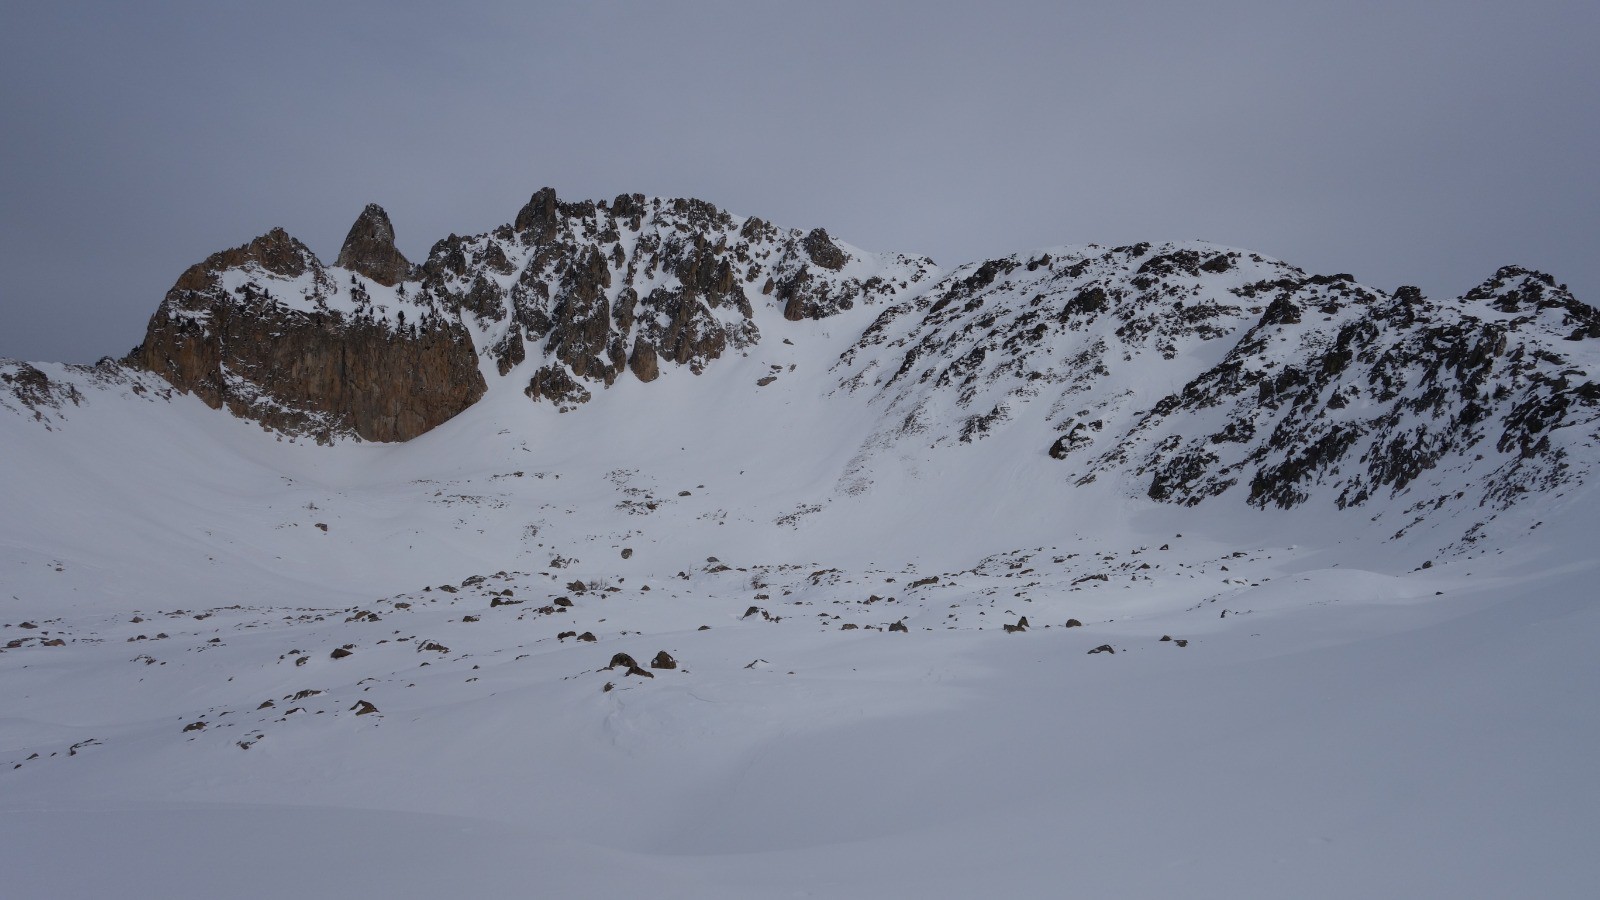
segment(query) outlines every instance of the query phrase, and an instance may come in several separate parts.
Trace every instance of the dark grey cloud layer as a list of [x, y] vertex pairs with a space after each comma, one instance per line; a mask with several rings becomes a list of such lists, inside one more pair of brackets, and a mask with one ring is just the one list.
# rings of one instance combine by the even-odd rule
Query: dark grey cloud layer
[[166, 289], [187, 265], [281, 224], [329, 260], [365, 202], [382, 202], [413, 259], [444, 234], [482, 231], [509, 220], [532, 191], [548, 183], [564, 197], [609, 197], [621, 192], [694, 196], [794, 227], [822, 226], [862, 248], [924, 251], [946, 264], [1051, 244], [1201, 238], [1258, 250], [1322, 272], [1347, 272], [1380, 287], [1416, 282], [1429, 294], [1457, 294], [1508, 262], [1544, 269], [1600, 304], [1600, 53], [1600, 4], [1590, 2], [1345, 2], [1316, 6], [1280, 2], [934, 3], [213, 3], [4, 3], [0, 25], [0, 356], [85, 361], [128, 350]]

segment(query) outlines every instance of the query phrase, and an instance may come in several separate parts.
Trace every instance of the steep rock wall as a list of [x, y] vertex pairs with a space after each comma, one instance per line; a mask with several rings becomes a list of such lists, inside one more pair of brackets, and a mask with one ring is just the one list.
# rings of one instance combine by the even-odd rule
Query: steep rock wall
[[160, 375], [176, 387], [275, 430], [327, 440], [344, 433], [375, 441], [403, 441], [423, 433], [469, 407], [486, 391], [470, 336], [452, 311], [405, 299], [404, 285], [375, 301], [373, 293], [386, 286], [350, 271], [325, 268], [310, 250], [278, 228], [246, 245], [211, 256], [182, 274], [150, 321], [144, 342], [130, 355], [129, 362]]

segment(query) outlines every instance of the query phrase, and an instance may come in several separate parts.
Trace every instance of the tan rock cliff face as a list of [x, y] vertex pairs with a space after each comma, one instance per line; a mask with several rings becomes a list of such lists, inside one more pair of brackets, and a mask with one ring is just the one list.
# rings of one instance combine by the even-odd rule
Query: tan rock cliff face
[[[246, 245], [214, 255], [182, 274], [149, 324], [145, 340], [128, 360], [209, 403], [277, 430], [324, 439], [349, 433], [371, 441], [402, 441], [426, 432], [474, 403], [486, 390], [472, 342], [456, 316], [429, 306], [425, 297], [400, 309], [367, 310], [360, 302], [366, 291], [359, 283], [343, 289], [353, 308], [340, 308], [339, 270], [327, 270], [306, 247], [278, 228]], [[305, 291], [288, 303], [280, 292]]]

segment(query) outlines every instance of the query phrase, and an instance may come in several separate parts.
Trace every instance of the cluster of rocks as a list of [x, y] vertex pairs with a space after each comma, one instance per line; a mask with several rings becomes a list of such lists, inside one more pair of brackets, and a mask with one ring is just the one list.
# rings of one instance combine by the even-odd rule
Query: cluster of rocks
[[[653, 657], [649, 665], [649, 669], [641, 667], [631, 655], [625, 652], [614, 653], [605, 670], [623, 669], [624, 677], [633, 676], [653, 679], [655, 674], [648, 669], [674, 670], [678, 668], [678, 661], [666, 651], [662, 650]], [[608, 692], [614, 688], [614, 684], [607, 681], [602, 690]]]

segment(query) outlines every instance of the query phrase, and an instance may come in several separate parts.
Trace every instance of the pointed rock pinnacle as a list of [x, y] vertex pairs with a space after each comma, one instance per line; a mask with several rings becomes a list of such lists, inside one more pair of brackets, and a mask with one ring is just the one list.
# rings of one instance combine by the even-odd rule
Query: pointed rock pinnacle
[[363, 275], [384, 286], [392, 286], [410, 276], [412, 266], [395, 245], [394, 232], [386, 212], [376, 204], [368, 204], [352, 226], [346, 237], [335, 264]]

